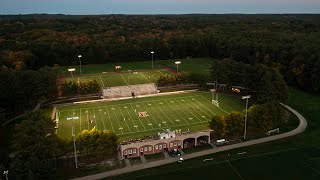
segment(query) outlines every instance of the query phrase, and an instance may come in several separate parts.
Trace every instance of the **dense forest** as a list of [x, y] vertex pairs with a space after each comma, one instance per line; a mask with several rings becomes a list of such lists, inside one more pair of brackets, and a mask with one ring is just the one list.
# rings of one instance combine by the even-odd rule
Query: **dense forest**
[[199, 57], [229, 58], [249, 64], [261, 63], [278, 69], [289, 84], [308, 90], [319, 92], [320, 88], [320, 52], [319, 48], [320, 40], [320, 15], [177, 15], [157, 16], [119, 15], [97, 16], [35, 15], [27, 15], [23, 16], [0, 16], [0, 63], [1, 71], [28, 69], [37, 69], [43, 66], [64, 65], [78, 64], [77, 55], [81, 53], [83, 63], [101, 63], [125, 61], [133, 61], [150, 59], [150, 50], [155, 51], [154, 58], [159, 59], [186, 58], [186, 56]]

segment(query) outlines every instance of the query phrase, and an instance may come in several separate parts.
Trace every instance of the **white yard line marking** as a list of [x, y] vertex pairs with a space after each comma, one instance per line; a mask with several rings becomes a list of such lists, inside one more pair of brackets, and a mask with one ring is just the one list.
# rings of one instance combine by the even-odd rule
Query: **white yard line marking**
[[[136, 111], [137, 114], [136, 114], [139, 119], [140, 119], [140, 120], [142, 124], [142, 121], [138, 114], [139, 112], [145, 111], [145, 109], [141, 109], [142, 106], [141, 105], [137, 103], [136, 105], [137, 113]], [[154, 123], [151, 123], [153, 122], [149, 121], [149, 117], [145, 117], [147, 118], [143, 118], [145, 119], [149, 122], [148, 123], [149, 126], [151, 126], [151, 129], [154, 129], [154, 126], [153, 128]], [[133, 107], [134, 106], [130, 105], [131, 106]], [[153, 125], [149, 125], [149, 124], [151, 124]]]
[[[107, 107], [105, 107], [105, 108], [107, 112], [106, 113], [108, 114], [109, 120], [110, 121], [113, 132], [115, 133], [115, 132], [112, 121], [109, 114]], [[121, 131], [123, 134], [122, 130]]]
[[[118, 104], [118, 108], [119, 108], [123, 118], [125, 118], [124, 114], [122, 112], [120, 107], [119, 106]], [[125, 119], [124, 121], [126, 124], [130, 132], [131, 132], [131, 130], [127, 122], [126, 121]]]
[[[221, 110], [227, 114], [229, 114], [228, 112], [219, 107], [217, 107], [219, 109]], [[200, 97], [202, 97], [204, 99], [208, 101], [211, 103], [209, 100], [205, 98], [201, 94]], [[216, 107], [216, 106], [215, 106]]]
[[146, 79], [148, 80], [146, 81], [150, 81], [148, 82], [153, 83], [142, 73], [138, 73], [141, 75]]
[[89, 130], [90, 130], [89, 117], [89, 113], [87, 108], [86, 111], [85, 111], [87, 115], [88, 129]]
[[[171, 121], [171, 118], [168, 117], [164, 111], [163, 113], [163, 110], [158, 106], [157, 106], [160, 111], [165, 115], [167, 119], [170, 119], [168, 120], [172, 123], [171, 124], [175, 125], [176, 124]], [[181, 124], [183, 124], [181, 122], [180, 118], [175, 118], [180, 120], [180, 121], [175, 121], [178, 122]], [[162, 106], [164, 107], [168, 110], [167, 106], [166, 105]], [[157, 101], [158, 101], [160, 100], [155, 100], [155, 105]], [[173, 113], [174, 117], [176, 117], [175, 113], [174, 115]]]
[[[120, 128], [124, 128], [120, 125], [119, 120], [119, 119], [117, 115], [113, 109], [113, 111], [115, 116], [117, 120], [119, 127]], [[120, 129], [122, 133], [123, 135], [123, 129]], [[111, 107], [113, 107], [112, 105]], [[111, 120], [111, 119], [110, 118], [110, 120]]]
[[[197, 116], [191, 111], [186, 108], [185, 109], [187, 110], [182, 112], [189, 112], [196, 118], [201, 121], [201, 118], [197, 117], [199, 116]], [[187, 106], [183, 106], [183, 104], [179, 101], [178, 101], [182, 106], [180, 107], [185, 107]], [[198, 111], [196, 111], [199, 115], [201, 117], [202, 113], [201, 115]], [[191, 120], [194, 120], [192, 119], [188, 118]]]
[[121, 73], [120, 75], [127, 85], [129, 85], [127, 81], [126, 81], [122, 75]]
[[[102, 111], [99, 111], [100, 113], [101, 118], [103, 123], [104, 129], [105, 131], [106, 129], [103, 116], [102, 115]], [[101, 108], [98, 109], [101, 110]]]
[[[158, 115], [159, 114], [152, 108], [151, 108], [155, 113], [156, 115], [157, 113], [158, 118], [159, 117], [161, 117], [159, 118], [163, 121], [162, 122], [161, 122], [159, 123], [155, 118], [156, 116], [154, 115], [154, 117], [151, 112], [148, 112], [150, 118], [151, 117], [155, 123], [156, 127], [158, 127], [160, 123], [161, 124], [163, 124], [161, 123], [165, 120], [163, 120], [161, 116]], [[144, 105], [143, 101], [141, 104], [143, 105], [146, 110], [148, 110], [148, 108]], [[165, 123], [166, 127], [168, 127], [167, 123], [166, 125]]]
[[[135, 124], [134, 120], [129, 112], [127, 107], [124, 108], [126, 109], [127, 113], [130, 117], [131, 118], [130, 121], [132, 121], [134, 125], [134, 127], [136, 127], [137, 130], [138, 130], [138, 126]], [[137, 127], [136, 126], [137, 126]]]
[[[182, 119], [183, 120], [188, 124], [191, 123], [184, 118], [190, 117], [189, 116], [189, 115], [185, 113], [183, 113], [187, 116], [185, 117], [183, 117], [176, 109], [171, 106], [169, 104], [169, 108], [170, 106], [172, 110], [173, 109], [181, 118], [180, 121], [180, 123]], [[173, 104], [176, 106], [176, 103], [170, 103]], [[196, 121], [191, 120], [194, 122]]]
[[[146, 129], [140, 118], [137, 114], [139, 112], [135, 112], [135, 114], [137, 117], [137, 118], [140, 122], [144, 129], [146, 130]], [[132, 110], [135, 111], [135, 109], [131, 106], [133, 105], [130, 105]], [[132, 119], [131, 115], [130, 116]], [[128, 110], [127, 109], [127, 111], [128, 111]], [[148, 120], [148, 122], [149, 122], [149, 121]]]
[[244, 180], [237, 170], [231, 165], [229, 161], [226, 162], [230, 165], [230, 166], [237, 174], [242, 180]]
[[[207, 121], [203, 121], [199, 122], [193, 123], [186, 124], [188, 125], [184, 124], [180, 125], [172, 126], [169, 128], [175, 128], [183, 126], [187, 126], [197, 124], [207, 123]], [[163, 130], [163, 128], [156, 128], [152, 130], [140, 131], [141, 132], [146, 132], [156, 130]], [[133, 134], [137, 132], [133, 132], [129, 133], [117, 134], [118, 135], [124, 135]]]
[[97, 130], [98, 128], [97, 124], [96, 115], [94, 109], [95, 108], [92, 108], [94, 113], [95, 126]]
[[79, 116], [80, 124], [80, 132], [82, 132], [81, 121], [81, 107], [80, 109], [80, 118]]
[[[201, 106], [206, 109], [214, 115], [217, 115], [215, 113], [200, 102], [198, 101], [194, 98], [194, 100], [191, 100], [187, 98], [184, 98], [188, 100], [186, 101], [190, 101], [192, 104], [196, 104], [193, 102], [195, 102]], [[213, 116], [207, 113], [208, 112], [201, 110], [203, 109], [199, 109], [202, 111], [210, 117], [211, 116]]]
[[102, 76], [98, 76], [100, 77], [100, 80], [104, 89], [105, 86], [101, 77]]
[[[161, 115], [160, 116], [156, 110], [155, 111], [152, 105], [150, 106], [151, 108], [157, 115], [161, 120], [161, 122], [165, 122], [163, 121], [167, 122], [167, 120], [164, 120]], [[169, 119], [170, 123], [173, 125], [174, 125], [171, 120], [168, 118], [166, 119]], [[158, 103], [155, 102], [152, 104], [156, 105]], [[169, 127], [167, 123], [164, 124], [168, 127]], [[158, 120], [157, 123], [159, 123]]]

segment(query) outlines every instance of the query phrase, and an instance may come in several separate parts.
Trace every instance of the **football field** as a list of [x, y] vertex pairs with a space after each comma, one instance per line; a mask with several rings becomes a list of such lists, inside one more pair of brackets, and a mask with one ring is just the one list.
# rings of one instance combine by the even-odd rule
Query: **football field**
[[140, 71], [115, 72], [102, 73], [94, 74], [88, 74], [80, 76], [78, 76], [68, 77], [63, 80], [67, 81], [71, 81], [69, 80], [80, 82], [84, 82], [92, 80], [96, 80], [102, 88], [117, 86], [122, 86], [140, 84], [156, 83], [158, 80], [160, 76], [167, 74], [172, 74], [172, 73], [164, 69], [159, 69], [161, 70]]
[[58, 107], [57, 111], [58, 127], [57, 132], [58, 136], [66, 138], [71, 137], [73, 127], [76, 134], [86, 129], [96, 128], [100, 130], [109, 130], [114, 132], [122, 138], [126, 138], [139, 137], [145, 135], [153, 135], [166, 129], [186, 131], [188, 130], [192, 131], [204, 129], [208, 129], [208, 122], [213, 115], [224, 114], [234, 111], [243, 109], [240, 97], [224, 95], [220, 95], [220, 106], [219, 108], [211, 104], [211, 94], [207, 92], [194, 92], [171, 95], [142, 98], [95, 103], [83, 104], [68, 106]]

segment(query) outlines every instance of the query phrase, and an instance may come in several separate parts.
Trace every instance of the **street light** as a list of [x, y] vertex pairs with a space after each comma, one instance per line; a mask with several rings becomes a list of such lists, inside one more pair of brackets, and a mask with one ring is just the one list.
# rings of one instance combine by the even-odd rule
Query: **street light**
[[9, 170], [7, 170], [2, 173], [6, 176], [6, 180], [8, 180], [8, 174]]
[[246, 133], [247, 129], [246, 131], [247, 121], [247, 113], [248, 109], [247, 111], [248, 105], [248, 100], [251, 96], [252, 95], [248, 95], [246, 96], [242, 96], [242, 99], [246, 99], [246, 108], [245, 121], [245, 125], [244, 129], [245, 127], [244, 132], [244, 141], [246, 138]]
[[82, 55], [78, 55], [79, 60], [80, 64], [80, 75], [81, 73], [81, 59]]
[[153, 57], [154, 51], [151, 51], [152, 57], [152, 69], [154, 69], [153, 62]]
[[73, 140], [74, 152], [75, 164], [76, 168], [78, 168], [77, 155], [76, 150], [77, 152], [76, 148], [76, 144], [75, 141], [76, 141], [74, 132], [74, 128], [72, 126], [72, 132]]
[[176, 61], [175, 63], [177, 66], [177, 74], [178, 72], [178, 65], [181, 64], [181, 61]]
[[75, 68], [71, 68], [67, 70], [71, 73], [71, 74], [73, 80], [73, 73], [72, 72], [76, 71], [75, 70]]

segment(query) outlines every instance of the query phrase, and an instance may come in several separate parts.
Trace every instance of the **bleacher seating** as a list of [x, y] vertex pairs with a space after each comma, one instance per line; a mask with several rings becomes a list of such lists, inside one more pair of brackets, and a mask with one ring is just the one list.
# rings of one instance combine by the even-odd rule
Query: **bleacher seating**
[[130, 97], [132, 96], [132, 92], [134, 92], [135, 96], [145, 95], [150, 94], [154, 94], [158, 93], [156, 84], [152, 83], [148, 84], [141, 84], [137, 85], [121, 86], [112, 87], [105, 89], [103, 89], [103, 98], [107, 99], [114, 98], [126, 97]]

